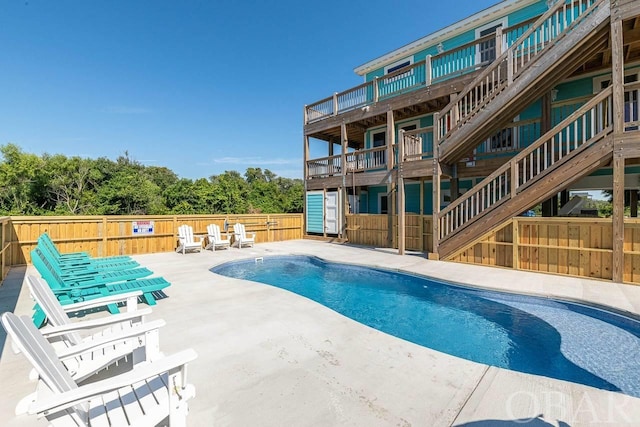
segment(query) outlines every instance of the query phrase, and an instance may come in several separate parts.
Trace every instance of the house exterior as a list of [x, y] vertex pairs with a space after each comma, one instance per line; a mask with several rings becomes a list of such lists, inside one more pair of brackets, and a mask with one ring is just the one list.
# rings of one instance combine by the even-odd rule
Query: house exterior
[[[636, 197], [640, 179], [640, 121], [638, 116], [640, 84], [640, 2], [627, 0], [507, 0], [361, 65], [353, 70], [364, 79], [363, 83], [304, 106], [304, 162], [306, 230], [309, 234], [343, 235], [349, 213], [398, 214], [398, 233], [403, 233], [402, 221], [405, 213], [433, 215], [433, 245], [430, 256], [446, 259], [463, 245], [542, 202], [544, 215], [553, 216], [568, 200], [568, 190], [614, 190], [614, 235], [623, 225], [624, 196]], [[309, 158], [309, 144], [326, 144], [326, 157]]]

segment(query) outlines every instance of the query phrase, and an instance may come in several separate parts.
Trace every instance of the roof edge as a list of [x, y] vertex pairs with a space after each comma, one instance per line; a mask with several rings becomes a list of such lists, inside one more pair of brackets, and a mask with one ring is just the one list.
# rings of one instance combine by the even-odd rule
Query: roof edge
[[416, 53], [429, 46], [434, 45], [446, 39], [460, 34], [472, 28], [480, 26], [498, 18], [498, 15], [505, 15], [514, 10], [537, 3], [540, 0], [506, 0], [489, 7], [426, 36], [354, 68], [354, 72], [361, 76], [391, 62]]

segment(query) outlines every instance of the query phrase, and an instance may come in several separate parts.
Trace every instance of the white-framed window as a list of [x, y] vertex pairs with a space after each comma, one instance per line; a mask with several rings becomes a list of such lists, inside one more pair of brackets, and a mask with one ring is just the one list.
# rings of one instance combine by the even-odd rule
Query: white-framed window
[[[384, 67], [384, 74], [387, 75], [392, 73], [403, 68], [413, 64], [414, 63], [413, 56], [405, 59], [395, 62]], [[400, 74], [390, 78], [385, 78], [384, 81], [385, 85], [409, 76], [414, 74], [413, 68], [405, 73]]]
[[508, 127], [501, 130], [487, 139], [485, 142], [485, 153], [498, 152], [510, 151], [518, 148], [518, 132], [517, 123], [519, 120], [519, 115], [514, 119], [514, 123], [513, 127]]
[[[496, 59], [496, 38], [494, 37], [478, 44], [476, 48], [476, 65], [486, 65], [492, 62]], [[507, 19], [505, 16], [504, 18], [497, 20], [480, 27], [475, 30], [475, 38], [478, 39], [484, 36], [496, 33], [497, 28], [507, 26]]]
[[[632, 123], [637, 123], [639, 119], [640, 101], [639, 94], [640, 90], [636, 89], [631, 90], [626, 90], [624, 93], [624, 119], [625, 123], [634, 122]], [[593, 93], [596, 94], [609, 87], [612, 83], [612, 78], [611, 74], [597, 77], [593, 78]], [[634, 83], [640, 81], [640, 69], [625, 70], [624, 81], [625, 84]], [[637, 130], [638, 126], [634, 126], [626, 127], [625, 130]]]

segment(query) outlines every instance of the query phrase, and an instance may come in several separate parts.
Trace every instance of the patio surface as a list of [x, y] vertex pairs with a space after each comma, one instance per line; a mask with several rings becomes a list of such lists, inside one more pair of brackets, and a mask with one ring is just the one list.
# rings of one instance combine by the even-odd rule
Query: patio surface
[[[280, 254], [310, 254], [334, 261], [404, 270], [482, 287], [589, 301], [640, 314], [640, 288], [606, 282], [426, 260], [422, 255], [397, 256], [392, 250], [357, 247], [307, 240], [258, 244], [253, 248], [187, 254], [169, 253], [135, 256], [136, 260], [173, 284], [165, 290], [168, 298], [159, 300], [149, 319], [164, 319], [167, 324], [161, 331], [161, 349], [167, 354], [192, 346], [199, 356], [189, 367], [189, 382], [196, 386], [196, 397], [190, 401], [189, 426], [482, 426], [595, 426], [640, 425], [640, 399], [577, 384], [502, 369], [467, 361], [404, 341], [353, 321], [317, 303], [275, 287], [215, 275], [209, 271], [212, 266], [230, 260]], [[0, 403], [0, 425], [8, 427], [47, 425], [33, 416], [14, 416], [17, 401], [34, 390], [35, 384], [27, 382], [30, 367], [22, 355], [14, 355], [4, 333], [0, 327], [0, 383], [3, 393]], [[33, 267], [13, 267], [0, 290], [0, 310], [31, 315], [32, 304], [26, 286], [21, 285], [26, 274], [35, 274]]]

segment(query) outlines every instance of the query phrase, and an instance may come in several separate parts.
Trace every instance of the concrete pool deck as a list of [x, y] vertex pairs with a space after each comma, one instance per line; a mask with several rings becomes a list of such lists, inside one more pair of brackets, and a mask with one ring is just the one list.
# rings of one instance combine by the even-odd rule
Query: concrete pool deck
[[[196, 386], [196, 397], [190, 401], [189, 426], [198, 426], [516, 426], [592, 426], [640, 425], [640, 399], [568, 382], [496, 368], [464, 360], [404, 341], [353, 321], [317, 303], [275, 287], [215, 275], [208, 270], [213, 266], [229, 260], [281, 254], [312, 254], [328, 260], [408, 271], [481, 287], [583, 300], [606, 305], [640, 315], [640, 287], [590, 280], [426, 260], [420, 255], [397, 256], [392, 250], [357, 247], [307, 240], [258, 244], [254, 247], [187, 254], [169, 253], [135, 256], [136, 260], [172, 283], [149, 317], [167, 321], [161, 332], [161, 349], [167, 354], [192, 346], [199, 356], [189, 367], [189, 382]], [[33, 416], [14, 416], [17, 401], [34, 390], [35, 384], [27, 381], [30, 366], [22, 354], [14, 355], [4, 333], [0, 327], [0, 425], [9, 427], [47, 425]], [[0, 310], [31, 315], [33, 304], [23, 283], [25, 274], [35, 274], [35, 268], [13, 267], [0, 290]]]

